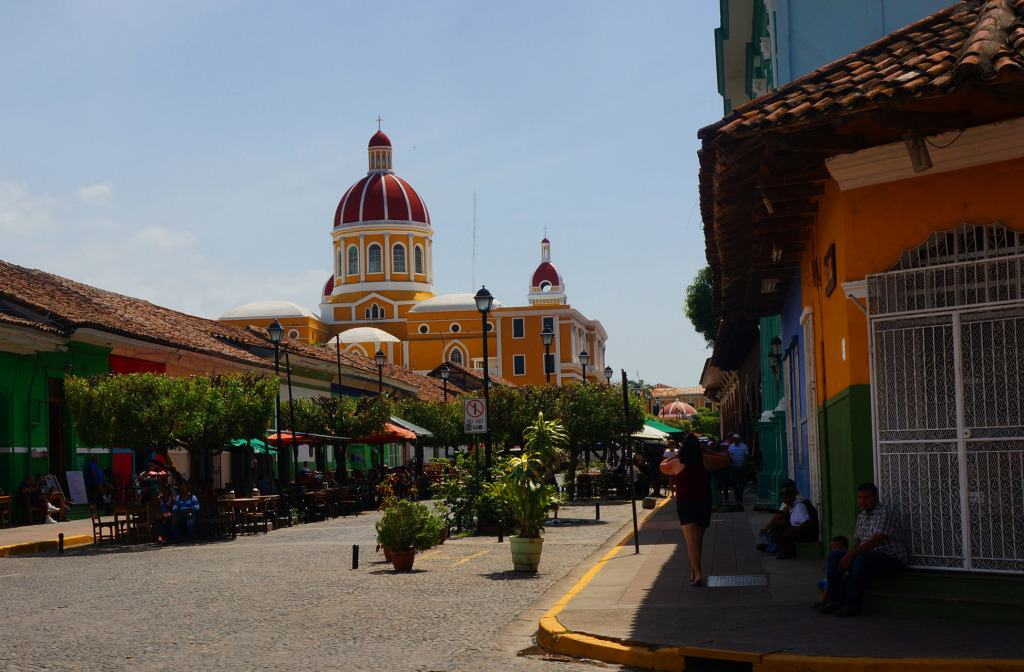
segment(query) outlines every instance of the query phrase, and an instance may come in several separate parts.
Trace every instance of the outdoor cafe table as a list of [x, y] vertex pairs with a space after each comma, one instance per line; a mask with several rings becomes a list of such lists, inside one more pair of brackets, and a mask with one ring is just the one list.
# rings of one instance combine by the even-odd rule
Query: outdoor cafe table
[[243, 522], [244, 517], [247, 512], [255, 512], [258, 504], [261, 498], [249, 497], [247, 498], [232, 498], [218, 499], [217, 504], [218, 508], [229, 515], [232, 519], [233, 525], [240, 526]]
[[150, 524], [147, 517], [148, 506], [124, 504], [113, 504], [113, 508], [115, 523], [115, 529], [119, 537], [126, 535], [133, 540], [139, 540], [139, 526]]

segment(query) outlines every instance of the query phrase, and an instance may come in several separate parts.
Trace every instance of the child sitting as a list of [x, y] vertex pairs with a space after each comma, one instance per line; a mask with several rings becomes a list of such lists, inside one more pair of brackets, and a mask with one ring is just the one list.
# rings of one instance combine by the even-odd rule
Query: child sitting
[[[828, 588], [826, 579], [822, 579], [816, 584], [819, 591], [821, 591], [819, 601], [815, 602], [810, 605], [812, 609], [818, 609], [823, 605], [828, 603]], [[844, 550], [848, 550], [849, 545], [848, 538], [842, 535], [834, 536], [830, 541], [830, 551]]]

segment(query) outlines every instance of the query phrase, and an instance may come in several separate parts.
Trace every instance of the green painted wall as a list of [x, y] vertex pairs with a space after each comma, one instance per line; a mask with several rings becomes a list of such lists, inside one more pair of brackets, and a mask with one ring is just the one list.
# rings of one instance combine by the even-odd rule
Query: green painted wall
[[856, 489], [862, 483], [874, 480], [870, 387], [866, 385], [854, 385], [838, 393], [819, 408], [818, 417], [821, 446], [822, 491], [823, 495], [821, 516], [823, 541], [840, 534], [849, 537], [852, 543], [856, 517], [859, 511], [856, 501]]
[[771, 340], [781, 337], [781, 316], [777, 315], [759, 319], [761, 363], [761, 397], [762, 413], [755, 427], [758, 433], [758, 445], [761, 452], [761, 470], [756, 474], [757, 496], [758, 500], [768, 500], [776, 508], [780, 505], [779, 492], [779, 483], [787, 477], [787, 450], [785, 420], [785, 414], [783, 410], [776, 411], [785, 393], [785, 387], [781, 375], [777, 377], [772, 365], [780, 366], [771, 356]]

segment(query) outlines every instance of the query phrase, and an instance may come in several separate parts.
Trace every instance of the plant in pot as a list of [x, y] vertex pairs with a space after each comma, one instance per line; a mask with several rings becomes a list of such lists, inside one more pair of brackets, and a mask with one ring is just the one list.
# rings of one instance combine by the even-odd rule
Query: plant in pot
[[441, 520], [430, 513], [427, 507], [421, 504], [407, 500], [399, 500], [385, 510], [381, 519], [377, 524], [377, 541], [379, 545], [390, 549], [391, 561], [396, 571], [411, 571], [415, 552], [426, 550], [438, 544], [441, 527]]
[[542, 534], [549, 509], [559, 501], [556, 487], [542, 482], [550, 475], [549, 460], [568, 440], [558, 421], [545, 421], [541, 413], [526, 433], [526, 453], [509, 461], [504, 471], [491, 487], [493, 494], [500, 498], [512, 520], [515, 532], [510, 538], [514, 570], [519, 571], [536, 571], [539, 565], [543, 541]]

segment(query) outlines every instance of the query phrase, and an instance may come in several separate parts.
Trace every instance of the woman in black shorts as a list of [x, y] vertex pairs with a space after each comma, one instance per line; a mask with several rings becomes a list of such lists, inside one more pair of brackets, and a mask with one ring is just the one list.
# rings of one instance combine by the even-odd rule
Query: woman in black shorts
[[685, 438], [677, 455], [664, 459], [660, 466], [662, 472], [671, 476], [676, 493], [676, 501], [677, 511], [686, 544], [691, 567], [691, 586], [698, 587], [703, 586], [703, 575], [701, 569], [701, 563], [703, 536], [710, 523], [712, 508], [712, 494], [710, 484], [710, 473], [704, 465], [700, 442], [694, 434], [690, 433]]

